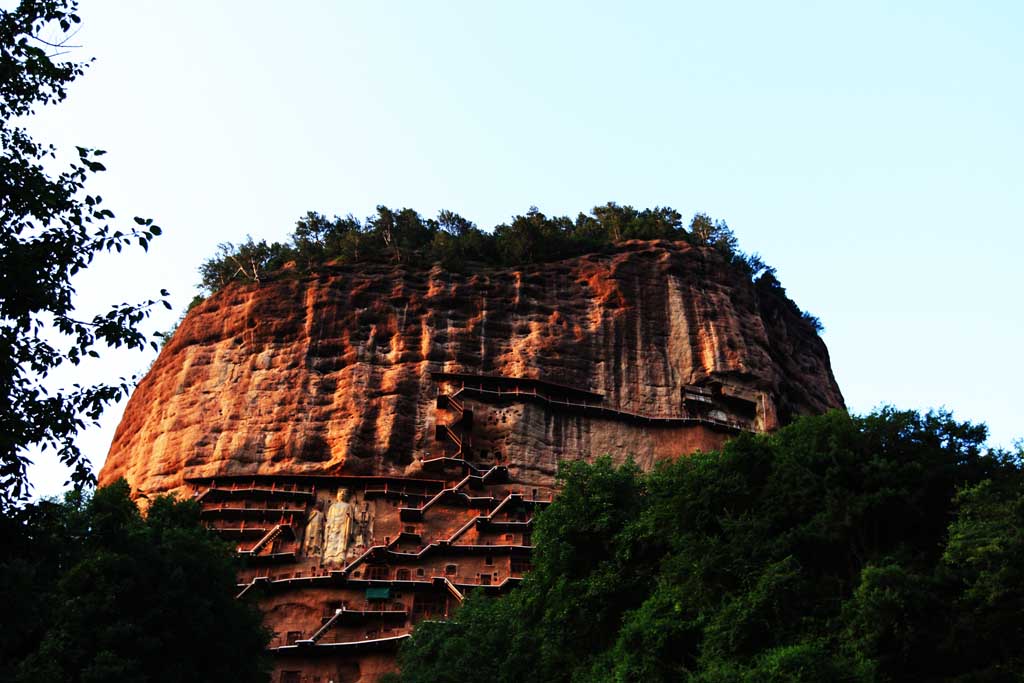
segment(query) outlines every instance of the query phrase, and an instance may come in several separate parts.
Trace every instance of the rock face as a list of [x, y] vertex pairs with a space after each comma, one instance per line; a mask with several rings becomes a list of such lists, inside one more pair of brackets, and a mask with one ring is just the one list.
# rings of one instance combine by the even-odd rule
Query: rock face
[[[602, 393], [607, 404], [641, 414], [669, 416], [681, 414], [683, 386], [717, 382], [743, 389], [760, 401], [757, 428], [770, 430], [797, 413], [816, 413], [844, 405], [822, 341], [790, 311], [758, 294], [751, 284], [689, 246], [663, 242], [629, 242], [610, 255], [595, 255], [518, 270], [495, 270], [467, 275], [379, 266], [344, 268], [309, 277], [227, 288], [191, 311], [131, 398], [100, 476], [105, 483], [123, 475], [140, 494], [179, 490], [187, 477], [252, 474], [405, 474], [432, 451], [435, 385], [430, 372], [445, 371], [535, 378]], [[653, 447], [615, 429], [609, 430], [582, 423], [560, 431], [530, 410], [516, 416], [506, 458], [513, 464], [521, 457], [530, 476], [549, 477], [551, 468], [531, 460], [527, 450], [577, 458], [595, 453], [635, 451], [640, 459], [681, 454], [689, 448]]]
[[377, 265], [326, 268], [311, 276], [282, 274], [268, 283], [229, 286], [191, 311], [136, 390], [125, 412], [99, 479], [103, 484], [124, 476], [140, 499], [167, 492], [200, 497], [208, 524], [234, 540], [251, 565], [240, 578], [240, 591], [255, 594], [277, 634], [275, 680], [372, 680], [392, 665], [389, 647], [421, 617], [445, 615], [470, 585], [498, 591], [512, 584], [529, 566], [529, 524], [533, 511], [552, 496], [558, 462], [607, 454], [621, 460], [631, 454], [645, 468], [660, 460], [715, 447], [740, 430], [768, 431], [796, 416], [844, 406], [822, 340], [778, 290], [756, 285], [714, 253], [678, 243], [637, 241], [620, 244], [613, 251], [519, 269], [490, 269], [468, 274]]

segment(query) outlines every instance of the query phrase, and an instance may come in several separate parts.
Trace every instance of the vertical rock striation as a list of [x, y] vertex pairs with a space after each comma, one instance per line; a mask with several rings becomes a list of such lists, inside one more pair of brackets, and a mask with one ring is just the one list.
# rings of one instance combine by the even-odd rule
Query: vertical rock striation
[[[646, 415], [671, 416], [681, 413], [683, 386], [717, 382], [745, 391], [760, 401], [757, 429], [771, 429], [796, 415], [844, 406], [823, 342], [797, 314], [706, 253], [680, 243], [635, 241], [622, 244], [614, 252], [513, 270], [488, 270], [465, 275], [385, 266], [340, 267], [304, 277], [285, 277], [260, 285], [234, 285], [191, 310], [131, 398], [100, 476], [104, 483], [124, 475], [135, 490], [145, 494], [181, 489], [186, 477], [251, 474], [404, 474], [432, 452], [435, 385], [430, 372], [445, 371], [534, 378], [600, 392], [608, 405]], [[633, 437], [588, 439], [586, 424], [557, 432], [525, 413], [505, 459], [512, 464], [532, 449], [584, 458], [594, 446], [604, 450], [629, 443]]]
[[264, 284], [232, 285], [190, 311], [130, 400], [99, 478], [103, 484], [124, 476], [140, 499], [167, 492], [197, 497], [208, 525], [233, 542], [248, 564], [239, 577], [239, 596], [257, 600], [274, 635], [275, 680], [373, 680], [394, 667], [394, 649], [422, 618], [446, 618], [468, 588], [500, 593], [528, 572], [532, 515], [553, 498], [558, 462], [609, 454], [621, 461], [631, 455], [644, 469], [663, 459], [717, 447], [737, 431], [769, 431], [795, 416], [843, 407], [824, 343], [780, 290], [753, 282], [714, 252], [677, 243], [633, 241], [603, 253], [518, 269], [484, 269], [465, 274], [383, 265], [328, 267], [308, 276], [285, 272]]

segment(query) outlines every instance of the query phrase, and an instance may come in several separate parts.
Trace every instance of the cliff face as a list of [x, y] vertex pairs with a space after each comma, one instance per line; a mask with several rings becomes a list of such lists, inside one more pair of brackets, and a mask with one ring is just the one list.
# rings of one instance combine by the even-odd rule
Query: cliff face
[[498, 594], [517, 584], [530, 568], [532, 519], [554, 497], [558, 462], [609, 454], [621, 461], [631, 454], [645, 469], [660, 460], [716, 447], [736, 432], [769, 430], [793, 416], [843, 406], [824, 344], [788, 301], [721, 262], [715, 254], [668, 242], [631, 242], [613, 251], [519, 270], [490, 270], [468, 275], [380, 266], [338, 267], [309, 276], [282, 274], [269, 283], [228, 287], [191, 311], [132, 396], [100, 477], [102, 484], [124, 475], [139, 498], [168, 491], [195, 496], [205, 524], [233, 542], [245, 562], [239, 576], [239, 598], [256, 600], [273, 635], [274, 681], [374, 681], [395, 666], [394, 651], [420, 620], [447, 618], [469, 589]]
[[[704, 251], [680, 243], [639, 241], [620, 244], [614, 252], [513, 270], [489, 270], [467, 275], [380, 265], [331, 268], [314, 275], [226, 288], [191, 311], [132, 396], [99, 478], [103, 484], [123, 475], [140, 495], [183, 489], [186, 479], [231, 475], [293, 475], [306, 474], [416, 476], [423, 461], [437, 454], [435, 400], [442, 382], [431, 376], [436, 371], [534, 379], [603, 394], [603, 406], [643, 416], [676, 417], [687, 413], [687, 384], [715, 391], [727, 415], [730, 396], [750, 429], [767, 430], [796, 415], [844, 406], [823, 342], [794, 312]], [[724, 436], [712, 429], [675, 424], [652, 424], [576, 412], [556, 416], [542, 401], [481, 406], [479, 416], [493, 428], [477, 437], [484, 456], [508, 466], [515, 479], [549, 484], [559, 459], [634, 454], [642, 464], [719, 444]]]

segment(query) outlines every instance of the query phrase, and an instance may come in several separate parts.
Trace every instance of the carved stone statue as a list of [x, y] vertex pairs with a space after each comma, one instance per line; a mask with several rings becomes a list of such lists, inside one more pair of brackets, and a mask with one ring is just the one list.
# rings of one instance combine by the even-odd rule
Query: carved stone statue
[[319, 557], [323, 551], [324, 529], [324, 517], [319, 508], [315, 506], [310, 514], [305, 527], [303, 548], [307, 557]]
[[341, 487], [337, 493], [336, 501], [328, 509], [324, 534], [324, 552], [323, 559], [325, 563], [333, 563], [340, 564], [345, 561], [346, 552], [349, 546], [354, 518], [353, 506], [348, 501], [348, 491]]
[[367, 547], [372, 543], [373, 535], [374, 512], [368, 503], [364, 502], [362, 511], [359, 516], [355, 538], [355, 546]]

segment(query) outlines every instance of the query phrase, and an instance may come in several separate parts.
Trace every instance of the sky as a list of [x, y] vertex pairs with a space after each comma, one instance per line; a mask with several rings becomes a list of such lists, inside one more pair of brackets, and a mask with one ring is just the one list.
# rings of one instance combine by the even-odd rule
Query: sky
[[[834, 373], [852, 412], [863, 413], [883, 404], [912, 409], [949, 408], [960, 419], [987, 422], [993, 444], [1008, 447], [1024, 433], [1018, 387], [1024, 385], [1024, 319], [1019, 261], [1024, 249], [1024, 4], [1016, 2], [515, 2], [250, 2], [90, 0], [84, 7], [74, 58], [96, 58], [64, 102], [32, 118], [32, 134], [67, 150], [77, 145], [105, 149], [107, 169], [88, 186], [122, 219], [151, 216], [166, 232], [150, 248], [100, 258], [76, 283], [83, 312], [170, 291], [175, 310], [153, 316], [149, 329], [168, 329], [196, 292], [197, 267], [225, 241], [284, 238], [306, 211], [365, 217], [379, 204], [413, 208], [430, 217], [446, 207], [488, 229], [535, 205], [548, 215], [572, 214], [611, 201], [638, 207], [673, 206], [686, 217], [702, 211], [731, 225], [744, 251], [762, 254], [798, 305], [822, 319]], [[109, 353], [67, 381], [126, 377], [144, 372], [155, 354]], [[79, 441], [99, 469], [124, 406], [122, 401]], [[30, 473], [37, 496], [59, 492], [67, 475], [43, 453]]]

